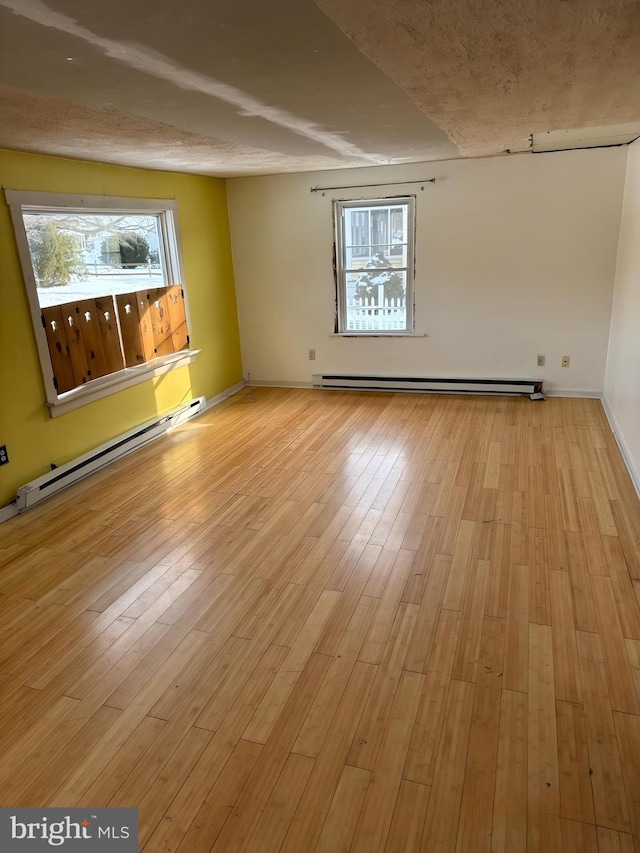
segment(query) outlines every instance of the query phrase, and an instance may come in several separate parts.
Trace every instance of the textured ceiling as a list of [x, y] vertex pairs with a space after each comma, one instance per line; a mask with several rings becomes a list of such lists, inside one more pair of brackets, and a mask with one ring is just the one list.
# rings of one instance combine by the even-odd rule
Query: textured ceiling
[[634, 0], [407, 0], [316, 0], [317, 4], [349, 35], [366, 55], [413, 99], [457, 144], [463, 156], [491, 155], [507, 151], [528, 150], [530, 134], [535, 132], [620, 124], [640, 121], [640, 2]]
[[240, 0], [230, 3], [183, 0], [178, 6], [157, 0], [111, 0], [107, 5], [73, 0], [0, 0], [0, 146], [133, 165], [221, 175], [259, 174], [429, 160], [527, 150], [531, 133], [635, 123], [640, 127], [640, 3], [636, 0], [496, 0], [280, 0]]

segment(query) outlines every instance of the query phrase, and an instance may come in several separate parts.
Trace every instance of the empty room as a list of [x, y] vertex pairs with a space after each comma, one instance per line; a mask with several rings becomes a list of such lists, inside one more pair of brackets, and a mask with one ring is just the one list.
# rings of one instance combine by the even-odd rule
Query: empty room
[[159, 853], [501, 853], [640, 853], [640, 6], [636, 0], [273, 0], [84, 3], [77, 0], [0, 0], [0, 852], [56, 849]]

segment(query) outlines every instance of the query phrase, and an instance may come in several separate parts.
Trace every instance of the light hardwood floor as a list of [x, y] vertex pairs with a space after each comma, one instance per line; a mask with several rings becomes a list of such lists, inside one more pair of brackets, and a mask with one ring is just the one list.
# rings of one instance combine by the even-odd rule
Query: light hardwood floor
[[640, 507], [598, 400], [474, 398], [257, 389], [253, 403], [242, 395], [0, 528], [0, 802], [4, 805], [139, 806], [141, 850], [185, 853], [439, 851], [552, 851], [640, 853]]

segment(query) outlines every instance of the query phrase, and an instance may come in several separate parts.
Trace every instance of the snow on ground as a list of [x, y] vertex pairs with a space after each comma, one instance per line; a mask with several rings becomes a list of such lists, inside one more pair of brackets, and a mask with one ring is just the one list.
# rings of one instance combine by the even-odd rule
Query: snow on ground
[[151, 275], [147, 269], [113, 274], [108, 277], [93, 278], [89, 277], [82, 281], [75, 281], [63, 286], [42, 288], [37, 289], [40, 307], [48, 307], [65, 303], [115, 294], [125, 293], [164, 286], [165, 282], [161, 270], [151, 269]]

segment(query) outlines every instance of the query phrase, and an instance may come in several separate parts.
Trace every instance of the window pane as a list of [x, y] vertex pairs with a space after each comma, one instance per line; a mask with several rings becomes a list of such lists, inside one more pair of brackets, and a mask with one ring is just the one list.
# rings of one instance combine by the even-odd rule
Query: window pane
[[387, 260], [387, 266], [407, 267], [408, 263], [408, 206], [382, 206], [378, 205], [367, 208], [344, 208], [345, 269], [358, 269], [381, 253]]
[[38, 300], [41, 307], [64, 304], [68, 302], [163, 286], [167, 283], [163, 266], [163, 255], [158, 217], [151, 215], [29, 212], [23, 214], [24, 223], [37, 287]]
[[370, 261], [376, 249], [370, 245], [352, 246], [345, 246], [346, 261], [345, 269], [360, 269], [365, 267]]
[[349, 242], [349, 247], [352, 251], [353, 257], [369, 257], [369, 251], [368, 247], [369, 239], [369, 211], [356, 209], [348, 211], [350, 220], [347, 235]]
[[390, 219], [391, 217], [391, 240], [392, 244], [391, 253], [394, 256], [403, 255], [403, 243], [405, 247], [404, 251], [406, 254], [406, 208], [396, 208], [391, 210]]
[[388, 228], [389, 220], [389, 211], [385, 208], [373, 208], [371, 214], [371, 243], [387, 253], [389, 252], [389, 232]]
[[407, 285], [406, 272], [383, 270], [371, 268], [361, 273], [346, 273], [346, 331], [378, 330], [383, 331], [403, 330], [407, 328], [406, 299], [406, 291]]

